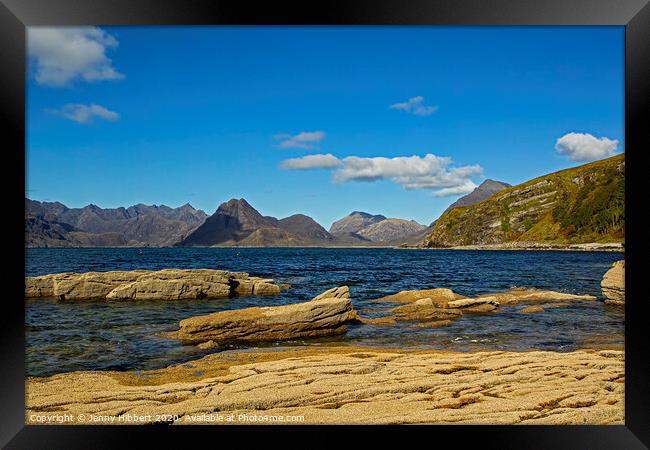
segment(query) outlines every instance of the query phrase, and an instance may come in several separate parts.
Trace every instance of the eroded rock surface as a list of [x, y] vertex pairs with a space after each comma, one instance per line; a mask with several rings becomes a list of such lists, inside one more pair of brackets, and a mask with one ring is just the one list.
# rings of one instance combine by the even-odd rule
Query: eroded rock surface
[[624, 355], [622, 351], [512, 352], [499, 351], [470, 353], [463, 352], [409, 351], [355, 347], [310, 348], [296, 350], [249, 352], [224, 352], [210, 355], [191, 363], [136, 374], [132, 372], [76, 372], [44, 378], [28, 378], [26, 389], [26, 421], [37, 415], [72, 415], [73, 424], [82, 413], [88, 424], [91, 416], [149, 416], [148, 422], [154, 422], [157, 414], [171, 415], [175, 424], [211, 423], [218, 424], [227, 422], [211, 421], [205, 416], [234, 414], [237, 421], [240, 415], [303, 416], [306, 424], [398, 424], [407, 423], [466, 424], [624, 424]]
[[198, 269], [181, 270], [177, 269], [166, 269], [157, 271], [139, 270], [127, 271], [73, 273], [64, 273], [47, 275], [36, 277], [25, 277], [25, 297], [57, 297], [63, 300], [178, 300], [228, 297], [235, 295], [274, 295], [280, 293], [280, 287], [272, 282], [273, 280], [254, 277], [242, 272], [231, 272], [222, 270]]

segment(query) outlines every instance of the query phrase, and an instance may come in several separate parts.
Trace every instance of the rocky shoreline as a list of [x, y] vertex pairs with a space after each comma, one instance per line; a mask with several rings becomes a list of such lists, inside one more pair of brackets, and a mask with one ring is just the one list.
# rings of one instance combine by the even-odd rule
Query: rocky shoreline
[[572, 244], [564, 244], [540, 242], [508, 242], [497, 244], [481, 244], [441, 247], [402, 246], [398, 248], [409, 249], [438, 250], [502, 250], [525, 251], [573, 251], [596, 252], [608, 251], [609, 252], [624, 252], [624, 244], [618, 243], [594, 243]]
[[[562, 308], [574, 302], [596, 302], [595, 296], [522, 288], [468, 298], [445, 288], [402, 291], [373, 301], [386, 306], [381, 317], [363, 317], [354, 309], [347, 285], [327, 290], [309, 301], [287, 305], [244, 308], [185, 318], [168, 337], [206, 350], [237, 342], [252, 345], [252, 349], [219, 351], [194, 361], [149, 371], [88, 371], [64, 373], [48, 377], [28, 377], [26, 381], [26, 424], [70, 423], [133, 424], [162, 422], [177, 424], [263, 423], [362, 424], [432, 423], [489, 424], [624, 424], [624, 352], [618, 349], [557, 352], [531, 350], [522, 352], [502, 351], [454, 352], [315, 344], [303, 347], [255, 349], [255, 343], [291, 341], [344, 334], [349, 323], [383, 327], [406, 321], [417, 327], [445, 327], [466, 314], [494, 315], [509, 308], [523, 314], [541, 314], [548, 308]], [[209, 298], [280, 293], [281, 285], [240, 272], [171, 269], [167, 270], [50, 275], [26, 279], [26, 297], [58, 297], [62, 300], [85, 299], [117, 300]], [[618, 261], [604, 277], [602, 286], [605, 297], [615, 305], [624, 304], [624, 261]]]
[[311, 424], [395, 424], [418, 423], [455, 424], [624, 424], [624, 353], [616, 350], [582, 350], [565, 353], [539, 351], [462, 353], [353, 347], [311, 347], [276, 351], [231, 351], [212, 354], [192, 362], [146, 372], [73, 372], [45, 378], [28, 378], [26, 384], [26, 423], [31, 424], [136, 424], [162, 422], [174, 424], [261, 424], [288, 423]]

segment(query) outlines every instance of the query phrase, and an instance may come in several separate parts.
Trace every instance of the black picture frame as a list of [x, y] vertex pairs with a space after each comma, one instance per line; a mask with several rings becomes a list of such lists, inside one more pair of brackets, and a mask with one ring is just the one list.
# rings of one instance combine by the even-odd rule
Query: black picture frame
[[[9, 232], [18, 236], [23, 226], [25, 171], [25, 96], [26, 60], [25, 27], [41, 25], [298, 25], [616, 25], [625, 27], [626, 57], [625, 92], [625, 143], [631, 150], [626, 157], [626, 196], [627, 214], [626, 245], [627, 294], [625, 344], [625, 426], [456, 426], [416, 427], [432, 445], [442, 443], [441, 436], [461, 444], [475, 438], [483, 448], [556, 448], [623, 449], [646, 448], [650, 442], [650, 408], [649, 404], [650, 358], [645, 330], [644, 298], [638, 295], [642, 270], [643, 176], [643, 154], [650, 149], [646, 130], [650, 115], [650, 6], [647, 0], [446, 0], [442, 1], [358, 0], [295, 3], [210, 0], [0, 0], [0, 99], [3, 122], [8, 125], [4, 137], [5, 162], [11, 156], [13, 162], [4, 166], [5, 202], [11, 202], [12, 213], [3, 218]], [[229, 438], [247, 444], [254, 438], [264, 437], [268, 442], [287, 439], [278, 435], [287, 429], [282, 427], [251, 428], [134, 426], [29, 426], [24, 424], [25, 402], [24, 305], [17, 300], [24, 295], [24, 243], [8, 238], [14, 247], [6, 247], [5, 286], [11, 286], [0, 313], [2, 340], [0, 396], [3, 414], [0, 423], [0, 443], [7, 448], [110, 448], [134, 445], [134, 436], [139, 433], [165, 440], [170, 447], [172, 441], [189, 433], [212, 434], [215, 444], [225, 444]], [[341, 444], [329, 427], [291, 427], [291, 441], [305, 445], [310, 442]], [[353, 427], [359, 439], [370, 428], [375, 439], [412, 431], [413, 427]]]

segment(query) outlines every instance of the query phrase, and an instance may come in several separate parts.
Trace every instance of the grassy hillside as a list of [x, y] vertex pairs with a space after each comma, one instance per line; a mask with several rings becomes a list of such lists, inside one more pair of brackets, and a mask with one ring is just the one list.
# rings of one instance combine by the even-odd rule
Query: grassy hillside
[[515, 241], [526, 242], [571, 243], [602, 242], [624, 242], [625, 211], [624, 198], [624, 155], [618, 155], [607, 159], [546, 175], [504, 190], [479, 203], [465, 207], [458, 207], [448, 211], [439, 218], [431, 232], [423, 241], [422, 246], [433, 247], [482, 244], [496, 244]]

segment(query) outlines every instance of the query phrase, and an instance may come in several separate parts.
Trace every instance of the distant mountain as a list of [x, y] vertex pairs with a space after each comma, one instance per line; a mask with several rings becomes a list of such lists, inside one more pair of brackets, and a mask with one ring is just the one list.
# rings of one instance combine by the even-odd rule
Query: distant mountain
[[330, 233], [337, 239], [361, 244], [364, 240], [368, 242], [383, 243], [399, 243], [407, 237], [421, 231], [427, 227], [412, 220], [411, 221], [402, 219], [388, 218], [382, 215], [373, 215], [359, 211], [354, 211], [347, 216], [333, 223], [330, 229]]
[[280, 220], [279, 220], [277, 226], [282, 229], [288, 232], [306, 239], [310, 241], [322, 241], [325, 243], [334, 241], [334, 237], [311, 217], [301, 214], [296, 214]]
[[407, 237], [426, 229], [427, 227], [413, 220], [395, 219], [383, 219], [385, 220], [369, 225], [358, 232], [358, 234], [374, 242], [382, 242], [393, 243], [402, 241]]
[[26, 239], [26, 247], [95, 247], [118, 246], [170, 246], [180, 241], [204, 221], [207, 216], [203, 211], [198, 210], [187, 204], [174, 209], [164, 205], [146, 205], [140, 204], [129, 207], [111, 208], [104, 209], [92, 204], [82, 208], [69, 208], [59, 202], [42, 202], [26, 199], [25, 209]]
[[516, 242], [578, 243], [593, 242], [624, 242], [625, 209], [624, 205], [625, 187], [625, 155], [618, 155], [610, 158], [542, 176], [518, 185], [502, 190], [479, 203], [449, 209], [439, 218], [420, 245], [428, 247], [437, 247]]
[[505, 189], [512, 186], [508, 183], [487, 179], [470, 193], [461, 197], [449, 206], [444, 212], [456, 207], [462, 207], [472, 205], [480, 202]]
[[221, 244], [234, 244], [244, 239], [259, 228], [276, 228], [277, 219], [263, 216], [244, 199], [232, 199], [227, 202], [221, 204], [213, 215], [207, 218], [205, 222], [178, 244], [182, 246], [211, 246]]
[[359, 211], [354, 211], [347, 216], [333, 223], [329, 231], [331, 234], [335, 235], [343, 233], [356, 233], [368, 226], [386, 219], [386, 217], [382, 215], [373, 215]]
[[315, 242], [303, 237], [278, 228], [259, 228], [237, 243], [238, 246], [259, 247], [294, 247], [313, 246]]
[[244, 199], [232, 199], [220, 205], [215, 213], [211, 216], [199, 227], [177, 245], [182, 246], [298, 246], [329, 245], [335, 243], [334, 237], [310, 217], [303, 214], [297, 214], [281, 219], [269, 216], [263, 216]]

